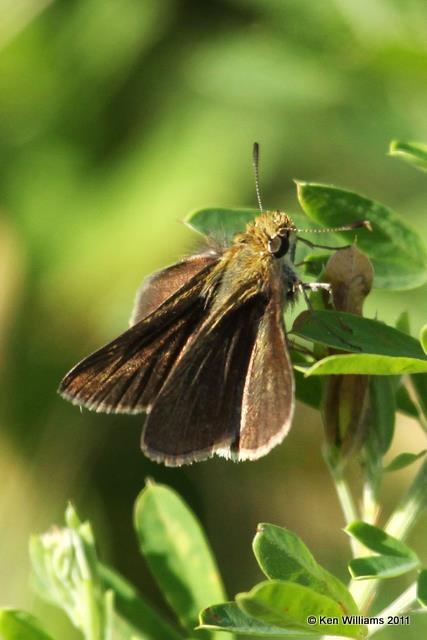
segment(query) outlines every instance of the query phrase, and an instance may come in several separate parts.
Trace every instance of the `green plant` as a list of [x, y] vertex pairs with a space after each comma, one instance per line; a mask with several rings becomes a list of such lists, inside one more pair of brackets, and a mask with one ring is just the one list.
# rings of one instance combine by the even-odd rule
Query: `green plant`
[[[357, 239], [357, 246], [330, 258], [322, 252], [305, 249], [301, 256], [307, 276], [320, 273], [330, 282], [335, 294], [336, 308], [331, 310], [328, 300], [316, 295], [312, 300], [313, 312], [298, 317], [290, 333], [295, 349], [298, 398], [323, 412], [326, 437], [324, 456], [331, 473], [347, 525], [345, 531], [350, 537], [353, 557], [349, 563], [351, 583], [347, 586], [318, 564], [304, 543], [292, 532], [268, 523], [259, 525], [253, 544], [254, 555], [267, 579], [245, 593], [238, 594], [233, 602], [227, 602], [218, 569], [199, 523], [180, 497], [167, 487], [149, 481], [135, 503], [135, 526], [141, 551], [179, 623], [175, 629], [152, 609], [130, 583], [98, 560], [90, 523], [82, 523], [71, 505], [66, 510], [66, 527], [31, 538], [30, 552], [38, 594], [63, 609], [87, 640], [121, 639], [174, 640], [202, 637], [219, 640], [223, 633], [282, 638], [315, 637], [326, 634], [356, 638], [373, 637], [385, 624], [406, 624], [407, 614], [427, 607], [427, 573], [414, 550], [403, 542], [427, 503], [427, 461], [423, 461], [410, 486], [384, 526], [378, 527], [379, 492], [384, 474], [399, 471], [426, 454], [402, 452], [386, 466], [383, 459], [393, 439], [396, 410], [416, 418], [422, 430], [427, 431], [427, 327], [422, 328], [419, 341], [409, 335], [409, 319], [402, 313], [396, 328], [362, 316], [363, 301], [371, 286], [373, 264], [374, 286], [387, 289], [411, 289], [427, 282], [427, 253], [416, 233], [392, 210], [355, 193], [320, 184], [298, 183], [299, 201], [312, 222], [329, 227], [362, 219], [369, 220], [374, 231]], [[231, 236], [256, 215], [252, 210], [206, 209], [193, 213], [187, 221], [196, 231]], [[5, 608], [0, 611], [0, 632], [6, 640], [27, 639], [45, 640], [50, 637], [30, 614]], [[411, 585], [375, 617], [370, 615], [371, 599], [380, 581], [409, 573], [415, 576]], [[393, 142], [389, 153], [400, 156], [427, 171], [427, 148], [420, 144]], [[347, 462], [356, 458], [363, 471], [364, 485], [360, 510], [357, 506], [347, 480]], [[327, 239], [327, 244], [341, 243], [341, 233]], [[298, 226], [304, 227], [302, 216], [292, 216]]]

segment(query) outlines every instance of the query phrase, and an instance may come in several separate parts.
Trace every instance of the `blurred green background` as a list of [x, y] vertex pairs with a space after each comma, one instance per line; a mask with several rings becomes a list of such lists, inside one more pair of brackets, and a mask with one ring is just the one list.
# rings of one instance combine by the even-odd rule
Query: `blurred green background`
[[[61, 521], [66, 499], [73, 499], [81, 516], [93, 520], [102, 559], [113, 563], [162, 609], [162, 600], [138, 554], [131, 521], [132, 504], [147, 475], [174, 486], [188, 501], [206, 526], [230, 595], [250, 587], [260, 576], [249, 547], [258, 521], [269, 521], [291, 528], [306, 541], [318, 559], [345, 579], [348, 541], [339, 528], [344, 525], [320, 453], [322, 434], [318, 414], [299, 405], [293, 430], [285, 443], [259, 462], [236, 465], [219, 459], [176, 470], [165, 469], [145, 459], [138, 448], [143, 417], [95, 415], [67, 404], [55, 394], [60, 378], [75, 362], [126, 328], [135, 290], [145, 275], [178, 259], [194, 247], [194, 236], [179, 222], [190, 210], [206, 206], [256, 206], [250, 154], [254, 139], [262, 144], [262, 189], [265, 206], [297, 210], [293, 178], [327, 182], [371, 196], [395, 208], [425, 236], [426, 230], [427, 176], [385, 155], [391, 138], [427, 141], [427, 6], [424, 0], [229, 0], [200, 2], [196, 0], [0, 0], [0, 604], [29, 608], [48, 620], [48, 628], [60, 639], [78, 638], [64, 616], [36, 600], [29, 585], [28, 535]], [[403, 309], [409, 310], [415, 335], [427, 316], [426, 290], [371, 295], [366, 312], [392, 324]], [[424, 445], [415, 423], [399, 421], [395, 450], [417, 450]], [[389, 478], [383, 493], [386, 506], [394, 504], [413, 472], [412, 468]], [[427, 561], [426, 517], [411, 537], [422, 558]], [[421, 620], [404, 629], [404, 638], [420, 638]], [[403, 630], [385, 631], [380, 637], [396, 637]]]

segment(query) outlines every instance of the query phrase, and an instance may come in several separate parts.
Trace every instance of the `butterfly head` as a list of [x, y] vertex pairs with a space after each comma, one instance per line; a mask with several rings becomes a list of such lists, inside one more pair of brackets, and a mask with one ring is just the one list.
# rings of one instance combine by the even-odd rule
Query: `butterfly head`
[[256, 242], [259, 248], [273, 257], [278, 259], [284, 257], [289, 251], [291, 245], [294, 240], [294, 236], [296, 229], [292, 220], [288, 215], [281, 211], [277, 210], [272, 212], [264, 212], [255, 219], [254, 223], [248, 226], [245, 236]]
[[281, 258], [287, 254], [290, 247], [291, 237], [295, 230], [295, 226], [291, 218], [283, 212], [279, 211], [275, 211], [269, 214], [269, 224], [267, 224], [267, 229], [268, 241], [267, 245], [269, 253], [276, 258]]

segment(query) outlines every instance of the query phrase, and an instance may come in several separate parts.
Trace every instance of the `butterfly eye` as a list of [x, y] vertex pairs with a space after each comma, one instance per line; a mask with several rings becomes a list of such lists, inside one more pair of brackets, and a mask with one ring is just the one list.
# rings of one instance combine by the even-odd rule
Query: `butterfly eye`
[[289, 248], [289, 240], [287, 236], [277, 235], [269, 239], [268, 246], [269, 252], [277, 258], [281, 258], [288, 252]]

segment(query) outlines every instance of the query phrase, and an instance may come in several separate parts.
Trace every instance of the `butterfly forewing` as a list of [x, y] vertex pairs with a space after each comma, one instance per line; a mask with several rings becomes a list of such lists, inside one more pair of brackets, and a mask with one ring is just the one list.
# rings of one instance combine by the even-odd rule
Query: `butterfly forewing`
[[[194, 263], [191, 259], [191, 268], [186, 271], [185, 263], [181, 263], [176, 271], [169, 268], [162, 281], [166, 282], [170, 274], [175, 281], [179, 270], [181, 282], [185, 280], [185, 272], [189, 279], [172, 295], [163, 300], [158, 295], [156, 299], [161, 304], [120, 336], [79, 363], [69, 372], [60, 385], [59, 392], [65, 397], [75, 403], [98, 411], [109, 412], [139, 412], [147, 408], [155, 399], [168, 374], [202, 319], [204, 311], [204, 301], [201, 295], [207, 276], [218, 258], [212, 257], [199, 263], [199, 269], [194, 273]], [[150, 302], [153, 308], [155, 295]]]

